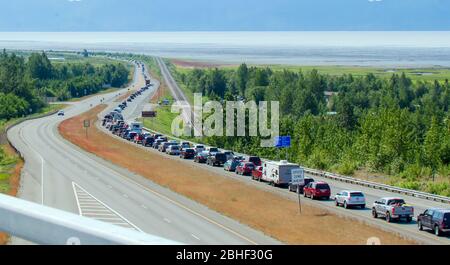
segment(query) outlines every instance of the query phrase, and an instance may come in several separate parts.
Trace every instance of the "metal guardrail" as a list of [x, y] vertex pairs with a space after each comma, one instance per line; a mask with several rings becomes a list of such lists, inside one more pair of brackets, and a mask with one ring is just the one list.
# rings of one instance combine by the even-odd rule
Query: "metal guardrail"
[[308, 168], [304, 168], [305, 172], [309, 174], [347, 183], [363, 186], [375, 189], [387, 191], [406, 195], [424, 199], [438, 202], [450, 204], [450, 197], [441, 196], [423, 192], [391, 186], [389, 185], [362, 180], [350, 177], [332, 173], [317, 170]]
[[[363, 186], [375, 189], [387, 191], [406, 195], [424, 199], [443, 203], [450, 204], [450, 198], [448, 197], [436, 195], [428, 193], [401, 188], [379, 183], [368, 181], [358, 179], [350, 177], [323, 171], [303, 167], [306, 173], [312, 175], [319, 176], [330, 179], [342, 182], [347, 183]], [[148, 128], [143, 128], [147, 131], [155, 133], [160, 133]], [[169, 137], [169, 138], [180, 141], [184, 141], [185, 140], [175, 137]], [[236, 153], [236, 155], [240, 155], [247, 156], [244, 154], [240, 154]], [[192, 144], [197, 144], [192, 142], [188, 141]]]
[[106, 223], [37, 204], [12, 197], [0, 194], [0, 231], [6, 232], [12, 235], [38, 244], [49, 245], [152, 245], [180, 245], [180, 243], [140, 232], [130, 229]]

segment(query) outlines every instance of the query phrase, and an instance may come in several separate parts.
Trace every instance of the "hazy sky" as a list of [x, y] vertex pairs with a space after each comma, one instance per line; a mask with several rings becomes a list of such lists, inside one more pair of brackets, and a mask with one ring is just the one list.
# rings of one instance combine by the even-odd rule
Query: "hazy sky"
[[450, 0], [0, 0], [0, 31], [193, 31], [200, 30], [204, 31], [275, 30], [397, 30], [450, 30]]

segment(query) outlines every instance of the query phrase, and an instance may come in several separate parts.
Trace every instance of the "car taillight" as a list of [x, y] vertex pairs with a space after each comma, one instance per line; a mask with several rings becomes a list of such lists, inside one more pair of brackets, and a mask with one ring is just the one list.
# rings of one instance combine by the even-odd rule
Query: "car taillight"
[[445, 223], [443, 222], [440, 223], [440, 228], [443, 229], [445, 229]]
[[394, 207], [392, 210], [392, 214], [395, 215], [395, 213], [396, 209]]

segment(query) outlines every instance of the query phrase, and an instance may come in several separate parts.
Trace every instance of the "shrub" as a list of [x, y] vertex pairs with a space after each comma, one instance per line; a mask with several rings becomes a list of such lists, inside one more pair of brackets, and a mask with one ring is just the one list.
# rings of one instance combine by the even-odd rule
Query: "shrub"
[[358, 169], [358, 165], [356, 162], [352, 161], [343, 161], [336, 169], [336, 170], [339, 174], [346, 175], [353, 175], [356, 170]]

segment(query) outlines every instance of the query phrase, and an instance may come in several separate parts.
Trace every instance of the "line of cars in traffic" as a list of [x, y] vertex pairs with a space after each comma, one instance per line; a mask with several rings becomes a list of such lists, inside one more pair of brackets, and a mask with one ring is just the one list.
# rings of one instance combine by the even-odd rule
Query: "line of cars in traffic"
[[[286, 161], [264, 161], [256, 156], [242, 156], [236, 155], [231, 151], [221, 150], [215, 147], [208, 147], [202, 144], [192, 144], [186, 141], [179, 142], [161, 134], [145, 132], [141, 123], [137, 122], [126, 123], [121, 115], [121, 111], [127, 108], [127, 102], [131, 102], [149, 88], [143, 88], [137, 92], [133, 93], [128, 100], [103, 118], [103, 125], [114, 134], [131, 142], [147, 147], [172, 156], [178, 156], [182, 159], [189, 159], [196, 163], [204, 164], [215, 167], [222, 167], [226, 171], [245, 176], [250, 176], [254, 181], [266, 182], [273, 186], [282, 187], [287, 187], [289, 191], [296, 192], [314, 200], [319, 199], [331, 200], [332, 196], [330, 185], [322, 181], [316, 181], [312, 178], [306, 177], [301, 185], [292, 184], [292, 171], [300, 168], [300, 166]], [[414, 215], [414, 207], [406, 204], [405, 200], [399, 197], [386, 197], [375, 201], [371, 208], [373, 218], [383, 218], [388, 222], [403, 220], [407, 222], [412, 222]], [[450, 210], [440, 209], [428, 209], [417, 217], [418, 229], [423, 230], [429, 227], [438, 237], [450, 231]], [[366, 209], [366, 199], [364, 193], [360, 191], [343, 190], [336, 194], [333, 199], [336, 206], [348, 209], [357, 208]]]

